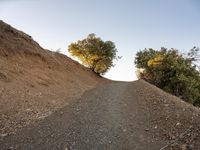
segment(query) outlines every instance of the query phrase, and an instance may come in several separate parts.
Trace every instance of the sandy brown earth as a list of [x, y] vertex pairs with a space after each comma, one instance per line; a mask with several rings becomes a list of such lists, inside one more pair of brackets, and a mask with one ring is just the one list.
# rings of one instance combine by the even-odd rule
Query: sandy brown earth
[[0, 138], [9, 135], [7, 134], [15, 133], [18, 129], [31, 123], [38, 119], [42, 119], [49, 115], [56, 110], [69, 104], [73, 99], [78, 98], [87, 90], [94, 88], [98, 84], [106, 82], [106, 80], [99, 77], [88, 69], [64, 55], [46, 50], [42, 49], [29, 35], [15, 29], [4, 22], [0, 21]]
[[118, 150], [169, 150], [200, 150], [200, 132], [199, 128], [200, 120], [200, 110], [180, 100], [141, 80], [133, 82], [114, 82], [96, 87], [96, 88], [86, 92], [80, 99], [75, 100], [68, 105], [41, 121], [37, 121], [36, 123], [25, 128], [19, 131], [14, 135], [3, 138], [0, 142], [2, 149], [17, 149], [21, 150], [26, 149], [41, 150], [45, 149], [82, 150], [88, 150], [92, 149], [97, 150], [107, 149]]
[[137, 92], [137, 96], [143, 100], [139, 101], [144, 104], [141, 108], [148, 113], [149, 117], [149, 131], [153, 136], [152, 140], [155, 141], [159, 140], [158, 136], [159, 137], [168, 142], [167, 143], [162, 150], [167, 149], [174, 150], [183, 149], [181, 150], [189, 149], [200, 150], [200, 109], [195, 107], [192, 105], [183, 101], [180, 99], [167, 93], [156, 87], [142, 80], [135, 83], [135, 89]]
[[114, 149], [155, 150], [159, 149], [164, 150], [200, 150], [200, 110], [176, 97], [166, 93], [152, 85], [142, 80], [131, 82], [119, 82], [109, 81], [98, 76], [78, 63], [61, 54], [42, 49], [30, 36], [0, 21], [0, 149], [66, 149]]

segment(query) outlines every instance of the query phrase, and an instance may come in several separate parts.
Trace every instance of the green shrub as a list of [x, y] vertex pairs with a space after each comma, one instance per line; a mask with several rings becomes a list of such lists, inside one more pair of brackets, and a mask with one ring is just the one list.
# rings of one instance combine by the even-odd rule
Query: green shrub
[[196, 54], [191, 55], [192, 49], [189, 54], [184, 56], [184, 55], [179, 52], [178, 50], [172, 49], [161, 48], [160, 50], [146, 49], [142, 51], [137, 52], [135, 60], [136, 67], [144, 69], [144, 71], [140, 73], [140, 77], [145, 80], [155, 85], [164, 90], [181, 98], [186, 101], [191, 103], [195, 105], [200, 105], [200, 74], [195, 64], [196, 57], [198, 52], [196, 49]]

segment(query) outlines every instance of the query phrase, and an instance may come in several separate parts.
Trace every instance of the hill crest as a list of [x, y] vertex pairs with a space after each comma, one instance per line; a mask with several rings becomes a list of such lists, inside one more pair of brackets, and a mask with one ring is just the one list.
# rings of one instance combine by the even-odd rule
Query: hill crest
[[57, 110], [68, 104], [71, 100], [79, 98], [84, 92], [98, 85], [108, 81], [107, 80], [99, 77], [89, 69], [81, 65], [77, 62], [62, 54], [43, 49], [32, 37], [23, 32], [16, 29], [4, 22], [0, 20], [0, 98], [0, 120], [0, 134], [14, 133], [17, 129], [22, 127], [37, 120], [45, 117]]

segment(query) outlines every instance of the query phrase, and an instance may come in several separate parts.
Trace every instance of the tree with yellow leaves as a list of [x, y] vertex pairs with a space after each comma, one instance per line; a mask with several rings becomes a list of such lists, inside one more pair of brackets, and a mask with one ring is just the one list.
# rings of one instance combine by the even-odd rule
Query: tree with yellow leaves
[[95, 34], [89, 34], [86, 39], [80, 40], [76, 41], [78, 42], [72, 43], [68, 46], [68, 50], [72, 55], [73, 56], [77, 57], [84, 65], [88, 67], [93, 71], [98, 74], [103, 74], [109, 70], [113, 65], [113, 60], [116, 59], [120, 58], [116, 55], [117, 51], [115, 44], [111, 41], [104, 41], [100, 38], [95, 36]]

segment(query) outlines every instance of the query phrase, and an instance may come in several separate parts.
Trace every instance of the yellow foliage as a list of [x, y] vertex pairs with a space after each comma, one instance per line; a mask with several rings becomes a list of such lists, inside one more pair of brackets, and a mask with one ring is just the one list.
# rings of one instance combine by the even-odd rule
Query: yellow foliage
[[156, 56], [156, 57], [148, 61], [147, 65], [150, 67], [150, 66], [154, 66], [159, 65], [161, 64], [163, 60], [163, 56], [159, 54], [157, 55]]

